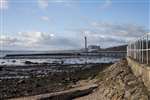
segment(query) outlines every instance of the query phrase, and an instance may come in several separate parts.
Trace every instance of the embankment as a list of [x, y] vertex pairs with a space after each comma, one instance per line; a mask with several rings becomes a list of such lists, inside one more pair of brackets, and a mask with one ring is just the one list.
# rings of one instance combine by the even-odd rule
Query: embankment
[[150, 100], [149, 93], [143, 82], [139, 79], [133, 74], [131, 69], [128, 65], [127, 61], [125, 60], [121, 60], [121, 61], [113, 65], [106, 69], [102, 72], [96, 77], [98, 80], [97, 84], [99, 85], [97, 89], [90, 94], [89, 95], [74, 99], [77, 100]]
[[145, 85], [148, 89], [150, 92], [150, 66], [142, 64], [139, 64], [139, 63], [135, 61], [130, 58], [127, 58], [129, 66], [130, 66], [133, 72], [137, 77], [142, 79]]

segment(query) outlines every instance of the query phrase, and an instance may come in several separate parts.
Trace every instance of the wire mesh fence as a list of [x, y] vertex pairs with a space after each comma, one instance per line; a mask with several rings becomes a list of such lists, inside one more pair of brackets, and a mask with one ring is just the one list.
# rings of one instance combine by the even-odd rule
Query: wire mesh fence
[[127, 56], [137, 61], [142, 64], [149, 64], [150, 66], [150, 33], [147, 33], [147, 34], [142, 37], [141, 37], [134, 41], [130, 42], [129, 43], [127, 49]]

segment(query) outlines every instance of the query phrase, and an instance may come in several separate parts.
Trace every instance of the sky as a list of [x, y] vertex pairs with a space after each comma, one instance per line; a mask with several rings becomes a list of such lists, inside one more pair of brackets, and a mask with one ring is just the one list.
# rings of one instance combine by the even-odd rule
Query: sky
[[143, 35], [148, 32], [149, 32], [150, 28], [150, 0], [0, 0], [0, 49], [5, 50], [60, 50], [79, 49], [84, 47], [84, 36], [87, 36], [89, 46], [90, 45], [99, 45], [104, 48], [112, 46], [122, 45], [128, 43], [128, 41], [133, 40]]

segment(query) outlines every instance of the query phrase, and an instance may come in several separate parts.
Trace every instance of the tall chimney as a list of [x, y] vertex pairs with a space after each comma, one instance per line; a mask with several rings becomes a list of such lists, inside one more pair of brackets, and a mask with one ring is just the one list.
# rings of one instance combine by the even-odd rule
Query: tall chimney
[[87, 37], [85, 35], [85, 52], [87, 52]]

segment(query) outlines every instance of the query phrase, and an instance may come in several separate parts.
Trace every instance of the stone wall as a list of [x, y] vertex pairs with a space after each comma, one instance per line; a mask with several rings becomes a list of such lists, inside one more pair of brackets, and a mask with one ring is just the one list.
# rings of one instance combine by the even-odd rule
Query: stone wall
[[138, 77], [140, 77], [143, 81], [145, 85], [148, 89], [150, 92], [150, 66], [145, 65], [141, 64], [139, 64], [139, 63], [135, 61], [130, 58], [127, 58], [129, 66], [130, 66], [134, 74]]

